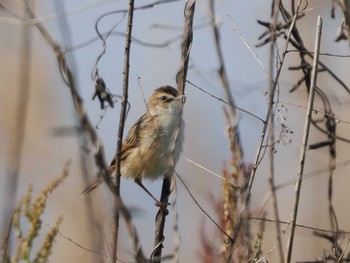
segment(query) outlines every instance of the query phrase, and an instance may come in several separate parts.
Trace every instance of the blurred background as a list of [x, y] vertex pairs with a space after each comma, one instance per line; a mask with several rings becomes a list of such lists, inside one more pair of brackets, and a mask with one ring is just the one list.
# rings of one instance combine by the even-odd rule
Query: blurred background
[[[112, 227], [113, 204], [111, 195], [105, 184], [86, 197], [79, 197], [86, 184], [86, 177], [91, 181], [96, 177], [92, 145], [80, 138], [74, 131], [79, 122], [74, 109], [70, 92], [61, 77], [54, 53], [35, 27], [35, 20], [29, 20], [23, 1], [3, 1], [0, 7], [0, 33], [2, 37], [0, 83], [0, 211], [2, 229], [7, 225], [10, 212], [32, 183], [34, 196], [38, 195], [45, 186], [60, 175], [67, 160], [72, 160], [69, 177], [49, 196], [41, 230], [43, 235], [54, 225], [57, 217], [63, 214], [63, 221], [49, 262], [109, 262]], [[121, 99], [117, 97], [115, 107], [101, 110], [98, 100], [92, 100], [94, 85], [91, 75], [97, 59], [103, 48], [95, 30], [97, 18], [114, 10], [127, 10], [129, 2], [105, 0], [85, 1], [71, 0], [67, 1], [38, 1], [31, 4], [38, 18], [65, 52], [81, 95], [85, 102], [87, 114], [103, 142], [107, 161], [112, 159], [116, 149]], [[271, 21], [271, 3], [264, 1], [234, 1], [218, 0], [216, 4], [216, 18], [219, 24], [223, 52], [233, 96], [237, 106], [264, 119], [268, 108], [269, 44], [257, 49], [258, 37], [266, 29], [258, 24], [256, 20]], [[129, 92], [130, 110], [128, 114], [124, 134], [146, 110], [145, 103], [154, 89], [162, 85], [176, 85], [175, 77], [179, 67], [183, 26], [185, 1], [175, 1], [135, 11], [131, 52]], [[219, 220], [215, 207], [222, 196], [222, 181], [187, 160], [191, 160], [218, 174], [222, 174], [224, 166], [231, 159], [223, 103], [187, 83], [185, 92], [187, 97], [184, 113], [186, 127], [184, 150], [176, 169], [200, 204], [215, 220]], [[276, 185], [285, 184], [276, 191], [281, 221], [289, 221], [294, 195], [294, 183], [297, 172], [308, 94], [304, 84], [292, 93], [288, 92], [303, 75], [298, 71], [289, 71], [287, 67], [299, 65], [299, 54], [291, 52], [287, 54], [279, 82], [279, 110], [276, 116], [276, 134], [280, 134], [282, 127], [287, 127], [289, 131], [281, 142], [275, 145]], [[187, 79], [209, 93], [225, 100], [225, 94], [218, 76], [218, 63], [210, 20], [208, 1], [197, 1], [195, 13], [193, 42]], [[303, 182], [298, 218], [299, 224], [322, 229], [330, 229], [328, 205], [328, 147], [307, 151], [305, 173], [314, 175]], [[202, 262], [201, 234], [205, 233], [211, 241], [221, 237], [217, 229], [199, 209], [181, 183], [177, 182], [177, 202], [180, 243], [180, 262]], [[335, 42], [343, 16], [339, 7], [335, 8], [335, 19], [331, 18], [331, 1], [308, 1], [304, 17], [297, 22], [306, 47], [313, 51], [317, 16], [323, 16], [321, 53], [349, 55], [349, 41]], [[99, 72], [112, 94], [122, 95], [126, 17], [121, 13], [105, 16], [99, 24], [99, 31], [106, 32], [116, 27], [106, 42], [106, 52], [99, 62]], [[153, 203], [134, 182], [122, 179], [121, 192], [126, 205], [130, 208], [146, 255], [150, 255], [153, 248], [154, 220], [157, 210]], [[334, 173], [333, 190], [333, 201], [340, 229], [347, 232], [350, 228], [348, 203], [349, 197], [349, 143], [337, 140], [337, 168]], [[349, 93], [327, 74], [319, 74], [318, 83], [328, 97], [339, 121], [337, 125], [338, 136], [349, 138]], [[311, 229], [297, 228], [292, 262], [314, 260], [331, 250], [331, 244], [324, 239], [314, 236]], [[253, 163], [259, 144], [263, 124], [259, 119], [239, 110], [239, 127], [245, 163]], [[259, 210], [265, 210], [268, 218], [273, 219], [269, 194], [267, 161], [265, 155], [258, 168], [252, 191], [251, 202], [252, 215], [259, 216]], [[321, 55], [320, 59], [346, 84], [350, 83], [350, 58]], [[262, 243], [263, 252], [269, 262], [278, 262], [274, 224], [267, 222]], [[171, 208], [166, 224], [164, 255], [171, 254], [176, 243], [173, 237], [174, 212]], [[132, 261], [131, 241], [121, 219], [120, 258], [126, 262]], [[144, 183], [156, 197], [160, 195], [162, 180]], [[311, 127], [309, 142], [314, 143], [324, 140], [325, 135]], [[277, 41], [277, 50], [283, 51], [284, 41]], [[90, 153], [86, 159], [81, 158], [81, 148]], [[152, 1], [136, 1], [136, 6], [144, 5]], [[283, 248], [287, 247], [287, 235], [283, 235]], [[88, 165], [87, 171], [82, 171], [82, 160]], [[17, 182], [8, 178], [18, 173]], [[251, 220], [252, 228], [256, 227], [257, 221]], [[345, 234], [343, 244], [345, 248], [348, 238]], [[83, 246], [99, 253], [86, 250]], [[319, 106], [316, 97], [315, 108]]]

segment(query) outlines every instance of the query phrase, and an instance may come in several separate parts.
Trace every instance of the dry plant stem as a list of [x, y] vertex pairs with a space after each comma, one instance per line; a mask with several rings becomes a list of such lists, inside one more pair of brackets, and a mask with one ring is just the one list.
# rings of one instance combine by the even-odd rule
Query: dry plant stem
[[[266, 115], [264, 124], [262, 132], [258, 149], [255, 158], [247, 188], [247, 192], [246, 196], [245, 201], [242, 206], [241, 211], [243, 211], [246, 209], [246, 205], [249, 203], [252, 186], [254, 181], [257, 169], [261, 160], [261, 156], [263, 153], [263, 146], [268, 126], [268, 122], [270, 114], [271, 109], [273, 108], [269, 107]], [[287, 52], [288, 46], [291, 36], [297, 17], [298, 11], [297, 11], [293, 18], [293, 19], [288, 31], [287, 38], [283, 51], [281, 59], [279, 63], [279, 67], [276, 73], [273, 84], [273, 91], [275, 91], [278, 84], [279, 77], [282, 70], [283, 65]], [[239, 233], [239, 229], [241, 228], [242, 220], [241, 216], [240, 216], [232, 238], [235, 244]], [[301, 4], [301, 0], [299, 0], [298, 3], [297, 10], [299, 10]], [[274, 93], [269, 95], [274, 97]], [[230, 252], [233, 253], [233, 250]]]
[[[114, 196], [114, 202], [119, 211], [123, 215], [130, 237], [132, 238], [134, 249], [136, 262], [146, 262], [146, 259], [143, 253], [142, 247], [137, 234], [136, 229], [133, 223], [131, 214], [130, 212], [121, 199], [120, 195], [115, 194], [115, 187], [111, 181], [107, 168], [105, 165], [103, 148], [101, 144], [98, 148], [96, 155], [96, 162], [97, 166], [102, 172], [105, 181], [110, 190]], [[118, 258], [113, 259], [118, 261]]]
[[[303, 41], [297, 28], [296, 26], [293, 30], [293, 35], [294, 39], [290, 39], [290, 43], [300, 51], [300, 57], [302, 61], [302, 64], [307, 64], [304, 58], [305, 54], [312, 58], [313, 60], [313, 54], [310, 53], [306, 48], [303, 43]], [[323, 69], [327, 71], [350, 95], [350, 90], [348, 86], [332, 71], [321, 61], [319, 61], [319, 65], [323, 67]], [[286, 21], [291, 18], [291, 16], [284, 7], [282, 1], [279, 6], [280, 10], [284, 17]], [[299, 2], [298, 4], [298, 11], [299, 9]]]
[[177, 201], [178, 191], [175, 178], [174, 177], [173, 183], [174, 181], [173, 190], [174, 200], [172, 204], [173, 212], [173, 221], [174, 241], [174, 247], [173, 258], [174, 256], [173, 262], [179, 262], [179, 260], [180, 254], [179, 256], [181, 238], [179, 230], [179, 216], [177, 208]]
[[[229, 103], [223, 99], [208, 92], [202, 88], [192, 82], [188, 80], [185, 81], [202, 92], [219, 101], [225, 104], [229, 105]], [[235, 106], [235, 110], [236, 109], [251, 116], [255, 118], [263, 123], [265, 123], [265, 121], [263, 119], [256, 115], [242, 108]]]
[[[167, 212], [161, 209], [159, 209], [157, 214], [156, 216], [155, 237], [154, 246], [155, 248], [150, 261], [156, 263], [161, 262], [162, 250], [163, 246], [162, 244], [164, 240], [164, 234], [165, 221], [167, 214]], [[167, 172], [164, 177], [163, 182], [161, 196], [160, 201], [166, 204], [168, 201], [169, 196], [171, 192], [171, 178], [172, 174]]]
[[[193, 22], [195, 7], [195, 0], [187, 0], [184, 13], [185, 15], [185, 25], [183, 37], [182, 48], [182, 53], [180, 63], [180, 67], [179, 71], [176, 76], [177, 84], [177, 88], [180, 94], [184, 94], [190, 51], [192, 43], [193, 31]], [[166, 211], [160, 209], [156, 217], [155, 230], [155, 238], [154, 245], [156, 249], [153, 254], [154, 258], [154, 262], [161, 262], [162, 248], [162, 243], [164, 239], [164, 232], [165, 220], [167, 215]], [[170, 168], [166, 173], [164, 177], [161, 196], [160, 201], [164, 203], [164, 204], [168, 203], [169, 196], [171, 191], [171, 179], [173, 175], [173, 172]]]
[[176, 175], [184, 186], [186, 190], [189, 194], [190, 196], [197, 206], [209, 219], [222, 233], [222, 234], [226, 236], [229, 241], [233, 243], [231, 237], [225, 231], [213, 218], [200, 204], [194, 196], [191, 191], [186, 184], [180, 175], [175, 172]]
[[229, 83], [226, 71], [224, 58], [221, 47], [221, 43], [219, 31], [215, 18], [215, 9], [214, 11], [215, 6], [214, 4], [215, 0], [210, 0], [211, 14], [211, 22], [215, 40], [215, 44], [218, 57], [219, 61], [219, 73], [221, 80], [223, 86], [225, 91], [228, 104], [231, 116], [230, 116], [233, 120], [230, 124], [234, 134], [232, 135], [233, 140], [231, 143], [231, 152], [234, 159], [237, 165], [240, 165], [243, 155], [243, 151], [240, 144], [239, 133], [237, 127], [237, 115], [236, 108]]
[[[252, 186], [255, 176], [256, 171], [259, 163], [260, 163], [260, 159], [263, 147], [263, 144], [265, 137], [268, 124], [268, 121], [265, 121], [264, 125], [260, 142], [260, 145], [255, 159], [253, 168], [251, 173], [250, 180], [248, 186], [248, 193], [247, 198], [249, 201]], [[287, 38], [284, 49], [282, 55], [281, 61], [279, 63], [279, 67], [276, 73], [275, 79], [274, 79], [273, 83], [273, 87], [272, 91], [275, 91], [278, 84], [279, 77], [282, 70], [283, 64], [287, 53], [288, 45], [290, 41], [291, 34], [296, 22], [297, 14], [294, 16], [288, 32]], [[270, 115], [270, 110], [272, 110], [273, 109], [269, 108], [265, 119], [268, 120]], [[301, 2], [301, 0], [299, 0], [298, 5], [298, 10], [299, 10]], [[269, 95], [274, 97], [274, 93]]]
[[3, 238], [1, 246], [1, 248], [0, 248], [3, 252], [2, 257], [2, 261], [0, 262], [4, 263], [7, 262], [10, 244], [10, 236], [13, 223], [13, 220], [15, 212], [12, 212], [10, 219], [6, 228], [4, 228]]
[[303, 175], [307, 145], [309, 135], [313, 104], [314, 96], [314, 92], [316, 88], [317, 73], [318, 69], [318, 64], [321, 34], [322, 30], [322, 21], [321, 17], [318, 17], [316, 36], [315, 46], [314, 51], [314, 56], [311, 79], [311, 84], [310, 88], [306, 119], [305, 121], [304, 132], [300, 157], [299, 165], [297, 175], [297, 179], [295, 189], [295, 196], [292, 214], [291, 219], [291, 229], [289, 239], [288, 241], [287, 254], [285, 262], [290, 263], [292, 254], [293, 247], [293, 243], [295, 232], [297, 215]]
[[[93, 244], [94, 249], [98, 251], [102, 250], [104, 244], [103, 239], [103, 232], [101, 226], [101, 222], [98, 218], [95, 207], [93, 206], [93, 202], [92, 195], [86, 195], [84, 199], [85, 203], [86, 211], [89, 225], [87, 226], [90, 230], [91, 234], [89, 235], [91, 244]], [[89, 186], [89, 177], [90, 171], [94, 171], [91, 166], [93, 165], [86, 150], [84, 150], [88, 148], [88, 142], [87, 137], [81, 134], [78, 136], [80, 148], [79, 152], [80, 160], [80, 165], [85, 186], [84, 189]], [[59, 25], [59, 29], [67, 46], [72, 46], [71, 31], [68, 23], [66, 17], [63, 17], [58, 21]], [[65, 3], [64, 1], [54, 1], [53, 3], [56, 9], [56, 13], [60, 13], [64, 14], [66, 12]], [[73, 56], [69, 56], [70, 65], [74, 64], [71, 67], [74, 72], [76, 68], [76, 64]], [[75, 120], [77, 117], [75, 114]], [[94, 259], [97, 260], [97, 258]]]
[[62, 232], [58, 231], [58, 233], [59, 237], [64, 239], [69, 242], [81, 249], [85, 251], [93, 253], [103, 258], [107, 261], [109, 257], [109, 256], [106, 255], [90, 248], [84, 246], [75, 241], [71, 238], [63, 234]]
[[[123, 97], [121, 105], [121, 109], [119, 123], [119, 127], [117, 141], [117, 154], [116, 165], [117, 171], [115, 191], [115, 195], [120, 196], [120, 185], [121, 181], [120, 179], [121, 175], [120, 170], [120, 163], [122, 148], [122, 142], [127, 110], [128, 89], [129, 85], [129, 78], [130, 56], [130, 52], [132, 29], [133, 20], [134, 4], [134, 0], [129, 0], [128, 16], [128, 20], [126, 34], [124, 58], [124, 68], [123, 91]], [[119, 225], [119, 207], [117, 203], [115, 203], [114, 228], [113, 251], [113, 259], [117, 258], [118, 243]]]
[[[241, 147], [239, 132], [237, 125], [237, 115], [236, 108], [229, 83], [225, 66], [224, 56], [222, 51], [221, 44], [220, 34], [215, 17], [215, 0], [210, 0], [210, 12], [212, 29], [213, 31], [216, 50], [219, 62], [219, 74], [226, 96], [229, 108], [229, 114], [227, 114], [227, 122], [229, 126], [230, 134], [229, 133], [230, 147], [232, 156], [232, 160], [234, 160], [234, 165], [236, 168], [236, 176], [239, 177], [239, 174], [243, 174], [241, 170], [240, 171], [243, 155], [243, 151]], [[233, 248], [235, 244], [233, 242], [229, 242], [227, 245], [225, 241], [224, 248], [221, 255], [223, 260], [231, 261], [232, 254]], [[234, 222], [230, 222], [226, 224], [225, 232], [229, 233], [233, 233]], [[231, 187], [229, 191], [235, 191], [237, 190]], [[232, 211], [227, 211], [226, 209], [225, 213], [235, 213]], [[224, 203], [224, 207], [231, 207], [229, 204], [225, 205]], [[241, 195], [244, 195], [244, 192], [240, 191]], [[241, 211], [245, 214], [246, 214], [246, 211]], [[226, 200], [228, 202], [233, 200]], [[243, 214], [240, 216], [243, 217]]]
[[[303, 228], [308, 230], [312, 230], [313, 232], [317, 232], [334, 234], [334, 231], [332, 230], [328, 230], [314, 227], [306, 225], [301, 224], [297, 224], [295, 225], [299, 228]], [[276, 221], [271, 219], [258, 217], [249, 217], [249, 220], [253, 220], [264, 221], [272, 223], [276, 223]], [[284, 225], [289, 225], [290, 223], [291, 222], [283, 221], [282, 220], [277, 223]], [[343, 234], [348, 235], [350, 234], [350, 232], [348, 231], [344, 231]]]
[[3, 199], [4, 201], [4, 212], [2, 216], [2, 224], [1, 228], [3, 233], [6, 231], [8, 223], [15, 207], [18, 182], [22, 153], [23, 145], [25, 137], [28, 107], [30, 95], [31, 59], [32, 42], [31, 39], [31, 32], [26, 24], [23, 24], [20, 45], [20, 53], [19, 60], [20, 68], [18, 74], [18, 89], [16, 111], [14, 133], [11, 142], [9, 146], [8, 157], [6, 165], [5, 195]]
[[280, 224], [278, 223], [280, 220], [277, 199], [275, 183], [275, 167], [274, 162], [275, 158], [275, 150], [274, 146], [275, 138], [275, 126], [274, 121], [275, 111], [274, 102], [274, 98], [276, 86], [274, 85], [273, 78], [274, 66], [275, 48], [277, 36], [275, 28], [276, 29], [278, 18], [278, 13], [280, 1], [279, 0], [275, 0], [273, 10], [273, 18], [271, 32], [270, 51], [269, 86], [270, 87], [269, 94], [269, 104], [268, 106], [270, 110], [269, 121], [269, 145], [271, 145], [269, 151], [269, 170], [270, 168], [269, 179], [270, 189], [272, 198], [274, 218], [276, 223], [275, 223], [277, 242], [278, 250], [279, 254], [280, 262], [283, 262], [284, 258], [283, 246], [282, 241]]
[[[320, 61], [319, 60], [319, 65], [331, 75], [346, 91], [346, 92], [350, 94], [350, 89], [346, 84], [346, 83], [339, 78], [324, 62]], [[307, 50], [305, 46], [292, 39], [291, 38], [290, 43], [301, 53], [305, 54], [311, 58], [314, 59], [314, 54], [313, 54]]]
[[177, 74], [176, 78], [177, 84], [177, 88], [180, 94], [184, 94], [185, 89], [185, 85], [187, 77], [188, 64], [190, 55], [191, 45], [192, 47], [193, 31], [193, 22], [195, 7], [196, 0], [188, 0], [186, 3], [185, 10], [184, 15], [185, 13], [185, 27], [183, 37], [182, 47], [182, 51], [179, 71]]
[[[140, 241], [137, 234], [136, 229], [132, 221], [132, 218], [130, 213], [126, 206], [123, 204], [122, 199], [117, 197], [117, 195], [114, 195], [115, 199], [115, 202], [116, 206], [124, 217], [126, 224], [127, 228], [132, 239], [135, 253], [135, 259], [137, 263], [143, 263], [147, 262], [142, 250]], [[119, 258], [115, 258], [116, 261]]]
[[237, 113], [235, 109], [235, 105], [227, 76], [224, 59], [221, 47], [221, 43], [219, 30], [217, 26], [217, 23], [215, 17], [215, 0], [210, 0], [210, 6], [211, 24], [213, 31], [216, 49], [217, 54], [219, 62], [219, 68], [218, 72], [226, 94], [227, 101], [229, 105], [230, 112], [232, 116], [231, 116], [234, 120], [234, 125], [236, 125], [237, 121]]
[[339, 238], [340, 234], [339, 230], [339, 226], [337, 218], [333, 204], [333, 179], [334, 171], [336, 167], [335, 163], [336, 161], [336, 156], [334, 155], [335, 156], [331, 156], [331, 158], [329, 166], [329, 171], [328, 192], [329, 212], [329, 213], [332, 232], [333, 238], [333, 246], [334, 252], [337, 257], [339, 257], [339, 253], [340, 251], [338, 243]]
[[[76, 87], [74, 77], [68, 65], [61, 47], [55, 42], [42, 23], [38, 22], [35, 25], [45, 40], [52, 48], [56, 55], [59, 69], [63, 79], [69, 88], [71, 93], [75, 109], [80, 119], [81, 124], [85, 132], [89, 135], [90, 139], [96, 150], [95, 159], [96, 165], [110, 190], [114, 195], [115, 203], [119, 208], [119, 210], [125, 219], [128, 231], [133, 241], [135, 254], [138, 262], [140, 262], [145, 258], [143, 254], [136, 230], [134, 226], [130, 212], [124, 204], [120, 196], [115, 194], [114, 186], [108, 174], [108, 170], [106, 166], [106, 162], [104, 154], [104, 148], [100, 138], [97, 135], [94, 128], [86, 114], [84, 101], [79, 94]], [[32, 19], [36, 17], [32, 10], [28, 6], [27, 11]]]

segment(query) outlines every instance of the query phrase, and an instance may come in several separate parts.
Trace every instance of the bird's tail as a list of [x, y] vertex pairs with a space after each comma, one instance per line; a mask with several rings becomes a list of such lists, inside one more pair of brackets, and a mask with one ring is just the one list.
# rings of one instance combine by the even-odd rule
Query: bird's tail
[[96, 188], [103, 183], [104, 180], [102, 176], [100, 176], [91, 184], [82, 192], [80, 196], [82, 197], [94, 190]]

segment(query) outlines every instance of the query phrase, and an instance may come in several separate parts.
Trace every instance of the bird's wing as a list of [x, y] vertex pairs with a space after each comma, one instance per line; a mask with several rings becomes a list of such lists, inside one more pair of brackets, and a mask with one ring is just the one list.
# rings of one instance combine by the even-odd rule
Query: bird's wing
[[[121, 161], [122, 163], [127, 157], [130, 149], [138, 146], [139, 144], [141, 133], [143, 127], [146, 123], [146, 119], [147, 117], [145, 113], [132, 127], [131, 127], [126, 137], [122, 146]], [[102, 176], [98, 176], [98, 177], [88, 188], [83, 191], [82, 196], [87, 194], [88, 193], [89, 193], [100, 185], [104, 180]], [[115, 169], [116, 164], [117, 156], [115, 155], [112, 160], [108, 169], [108, 174], [112, 174]]]
[[82, 197], [94, 190], [96, 188], [103, 183], [104, 180], [102, 176], [100, 176], [92, 183], [82, 192], [80, 196]]
[[[130, 149], [138, 146], [139, 144], [140, 139], [141, 135], [142, 127], [145, 123], [145, 121], [146, 115], [143, 115], [130, 129], [123, 143], [122, 148], [121, 157], [121, 161], [125, 160], [127, 157]], [[112, 160], [110, 164], [110, 168], [108, 169], [114, 169], [116, 162], [117, 156], [115, 155]]]

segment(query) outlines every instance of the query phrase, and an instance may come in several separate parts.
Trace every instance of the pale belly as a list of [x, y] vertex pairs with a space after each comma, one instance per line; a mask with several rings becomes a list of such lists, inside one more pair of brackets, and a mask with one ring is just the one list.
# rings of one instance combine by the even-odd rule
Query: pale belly
[[128, 178], [134, 178], [154, 180], [162, 176], [170, 166], [169, 164], [171, 163], [169, 159], [164, 153], [163, 147], [158, 147], [154, 145], [150, 145], [147, 149], [134, 150], [128, 157], [128, 161], [122, 165], [121, 169], [121, 173], [123, 177]]
[[[121, 175], [126, 178], [154, 180], [164, 175], [165, 172], [171, 167], [176, 164], [182, 149], [183, 133], [183, 124], [178, 135], [178, 142], [174, 150], [175, 145], [172, 138], [173, 134], [172, 133], [166, 133], [159, 130], [157, 134], [153, 132], [147, 134], [148, 139], [145, 144], [144, 142], [142, 147], [135, 148], [128, 154], [127, 161], [122, 163], [121, 170]], [[157, 139], [157, 136], [161, 136], [162, 143]]]

